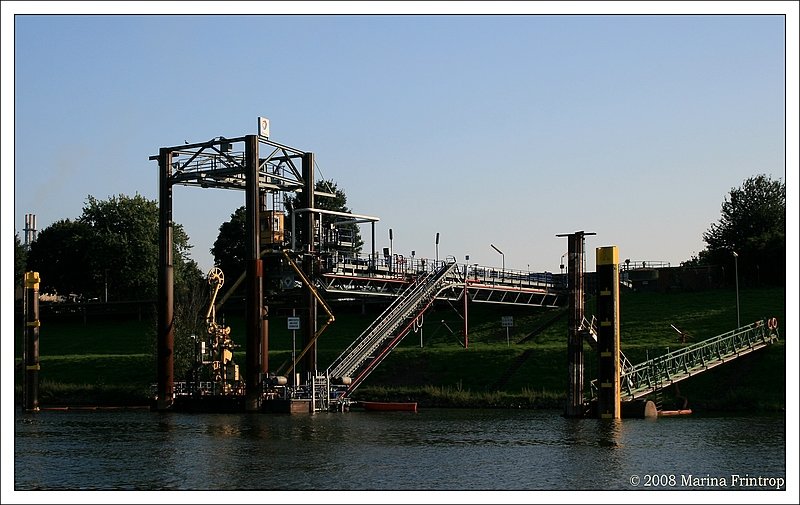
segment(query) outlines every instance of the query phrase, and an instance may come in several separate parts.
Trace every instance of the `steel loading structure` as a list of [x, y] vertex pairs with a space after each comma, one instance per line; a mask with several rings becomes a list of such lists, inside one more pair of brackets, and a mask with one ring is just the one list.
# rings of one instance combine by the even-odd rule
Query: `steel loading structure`
[[[157, 381], [153, 408], [158, 410], [299, 411], [345, 410], [351, 401], [350, 395], [410, 331], [420, 329], [424, 313], [436, 299], [464, 303], [464, 346], [468, 341], [467, 302], [553, 307], [563, 304], [563, 289], [551, 274], [509, 270], [457, 264], [454, 257], [433, 261], [392, 255], [384, 248], [382, 259], [375, 252], [375, 217], [321, 209], [315, 200], [335, 195], [314, 189], [314, 154], [269, 140], [269, 121], [259, 117], [259, 134], [232, 138], [216, 137], [208, 141], [162, 148], [150, 160], [159, 164], [159, 263], [157, 341]], [[175, 327], [172, 227], [173, 187], [177, 185], [240, 190], [245, 190], [245, 218], [246, 269], [215, 305], [224, 276], [215, 266], [207, 278], [214, 294], [205, 320], [210, 341], [196, 337], [195, 366], [210, 371], [213, 380], [202, 382], [192, 371], [192, 381], [176, 381], [174, 371]], [[318, 369], [316, 339], [335, 318], [325, 298], [351, 299], [355, 295], [388, 299], [389, 307], [325, 370]], [[276, 369], [270, 369], [268, 324], [269, 308], [298, 309], [302, 352]], [[215, 312], [241, 282], [245, 282], [245, 380], [239, 377], [239, 366], [233, 362], [234, 343], [228, 328], [215, 322]], [[365, 260], [359, 257], [346, 233], [348, 225], [371, 223], [371, 252]], [[285, 212], [278, 208], [288, 194], [297, 194], [299, 203]], [[320, 226], [324, 215], [329, 224]], [[327, 315], [327, 322], [317, 323]]]
[[[375, 217], [323, 210], [316, 207], [316, 197], [333, 196], [314, 189], [314, 154], [270, 141], [268, 121], [259, 117], [259, 134], [231, 138], [217, 137], [206, 142], [161, 148], [150, 160], [159, 161], [159, 261], [157, 341], [157, 381], [154, 408], [160, 411], [183, 409], [202, 410], [310, 412], [346, 408], [352, 392], [399, 343], [409, 330], [421, 326], [423, 314], [436, 298], [464, 302], [465, 342], [466, 347], [468, 302], [556, 307], [564, 304], [565, 287], [546, 275], [517, 272], [459, 265], [450, 257], [427, 268], [403, 260], [402, 273], [390, 256], [382, 266], [375, 252]], [[567, 363], [568, 379], [567, 417], [621, 417], [626, 405], [633, 405], [671, 384], [777, 340], [777, 321], [757, 322], [633, 367], [619, 349], [619, 260], [615, 245], [597, 250], [598, 327], [584, 315], [584, 236], [595, 234], [581, 231], [557, 236], [569, 238]], [[245, 281], [245, 320], [246, 358], [244, 382], [239, 378], [228, 328], [215, 322], [214, 314], [225, 298], [213, 305], [224, 277], [213, 269], [208, 278], [215, 292], [205, 320], [212, 338], [210, 354], [202, 350], [198, 363], [212, 366], [216, 383], [208, 387], [195, 382], [193, 391], [176, 391], [174, 368], [175, 323], [172, 228], [172, 201], [174, 185], [245, 190], [245, 217], [246, 271], [234, 284]], [[318, 370], [316, 341], [334, 317], [317, 286], [328, 294], [384, 296], [393, 300], [385, 310], [325, 371]], [[302, 352], [292, 358], [291, 367], [269, 371], [268, 305], [287, 302], [299, 310], [306, 323], [300, 324]], [[323, 213], [338, 219], [331, 227], [356, 223], [372, 223], [371, 254], [366, 262], [339, 262], [336, 271], [323, 271], [321, 266], [336, 247], [320, 226]], [[599, 379], [591, 382], [591, 399], [584, 393], [584, 340], [597, 352]], [[290, 210], [291, 234], [284, 229], [285, 214], [277, 207], [287, 193], [299, 194], [301, 208]], [[287, 275], [291, 285], [303, 287], [301, 291], [269, 286], [283, 285]], [[318, 310], [320, 305], [329, 318], [320, 328]], [[291, 383], [280, 373], [291, 371]]]
[[[264, 285], [265, 273], [286, 270], [289, 263], [303, 278], [312, 278], [321, 252], [319, 248], [319, 214], [324, 211], [315, 208], [315, 196], [331, 196], [314, 191], [314, 154], [269, 140], [269, 121], [259, 117], [259, 134], [232, 138], [216, 137], [206, 142], [159, 148], [159, 154], [149, 158], [159, 165], [159, 257], [157, 347], [157, 386], [155, 408], [160, 411], [173, 410], [175, 397], [174, 355], [175, 331], [172, 220], [173, 186], [178, 185], [241, 190], [245, 192], [246, 231], [245, 320], [246, 356], [243, 407], [246, 411], [260, 411], [268, 369], [268, 308], [264, 301]], [[318, 296], [312, 285], [305, 295], [306, 310], [302, 333], [304, 351], [296, 364], [301, 377], [317, 370], [316, 355]], [[292, 211], [291, 220], [299, 232], [291, 236], [291, 248], [286, 250], [283, 229], [283, 213], [276, 208], [281, 196], [289, 193], [300, 194], [303, 208]], [[379, 218], [342, 213], [330, 212], [350, 223], [372, 222], [372, 248], [374, 257], [374, 224]], [[273, 209], [266, 209], [272, 195]], [[301, 262], [299, 267], [293, 262], [292, 256]]]

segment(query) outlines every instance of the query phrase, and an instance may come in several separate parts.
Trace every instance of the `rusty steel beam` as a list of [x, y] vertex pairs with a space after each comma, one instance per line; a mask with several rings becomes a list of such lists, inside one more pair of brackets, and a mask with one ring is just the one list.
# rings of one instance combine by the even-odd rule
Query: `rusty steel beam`
[[160, 148], [158, 159], [160, 172], [159, 185], [159, 249], [158, 310], [157, 347], [157, 403], [156, 408], [160, 411], [168, 410], [172, 406], [174, 395], [174, 282], [173, 261], [172, 186], [170, 179], [171, 174], [172, 152], [167, 148]]
[[245, 139], [246, 217], [245, 229], [247, 253], [246, 304], [245, 314], [246, 324], [246, 372], [245, 379], [246, 397], [245, 402], [247, 411], [257, 411], [260, 407], [261, 390], [262, 344], [263, 336], [262, 327], [264, 323], [263, 314], [263, 293], [262, 288], [263, 264], [260, 255], [260, 217], [258, 135], [247, 135]]
[[580, 328], [584, 315], [584, 245], [586, 235], [595, 235], [591, 232], [578, 231], [571, 234], [561, 234], [557, 237], [568, 237], [568, 282], [569, 294], [567, 355], [568, 378], [567, 400], [564, 413], [565, 417], [584, 417], [584, 365], [583, 338], [580, 332]]

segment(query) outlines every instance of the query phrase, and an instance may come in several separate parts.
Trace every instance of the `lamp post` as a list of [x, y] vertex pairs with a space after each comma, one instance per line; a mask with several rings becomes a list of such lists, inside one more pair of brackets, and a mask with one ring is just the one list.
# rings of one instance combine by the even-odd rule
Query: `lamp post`
[[738, 282], [738, 255], [734, 250], [732, 253], [734, 258], [735, 266], [735, 281], [736, 297], [737, 319], [737, 330], [741, 326], [740, 323], [739, 297]]
[[389, 228], [388, 232], [389, 234], [389, 240], [390, 244], [389, 251], [389, 273], [391, 274], [393, 270], [394, 263], [393, 258], [393, 235], [392, 228]]
[[504, 273], [505, 269], [504, 262], [504, 253], [497, 248], [497, 247], [492, 244], [489, 245], [502, 256], [502, 270], [501, 279], [504, 280]]

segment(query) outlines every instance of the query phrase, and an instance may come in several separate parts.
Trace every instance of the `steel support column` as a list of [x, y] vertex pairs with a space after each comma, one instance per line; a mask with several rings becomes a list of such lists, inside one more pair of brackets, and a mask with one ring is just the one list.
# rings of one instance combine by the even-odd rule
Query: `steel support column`
[[568, 361], [568, 380], [567, 399], [564, 416], [569, 417], [584, 417], [584, 366], [583, 339], [580, 330], [584, 315], [584, 247], [585, 235], [595, 235], [591, 233], [580, 231], [568, 235], [556, 235], [568, 237], [568, 278], [569, 296], [568, 343], [567, 347]]
[[[302, 360], [301, 370], [304, 374], [315, 373], [317, 368], [317, 345], [314, 340], [317, 328], [317, 300], [312, 291], [308, 288], [306, 324], [302, 325], [302, 331], [304, 339], [303, 347], [310, 346]], [[313, 285], [316, 278], [315, 267], [315, 222], [318, 215], [312, 211], [307, 211], [302, 222], [302, 234], [304, 243], [299, 246], [303, 252], [302, 270]], [[315, 209], [315, 198], [314, 194], [315, 188], [314, 153], [308, 152], [303, 154], [302, 161], [302, 178], [304, 182], [303, 197], [303, 204], [306, 209]]]
[[169, 409], [173, 405], [174, 389], [174, 288], [173, 255], [172, 190], [171, 175], [172, 153], [169, 149], [161, 148], [158, 155], [159, 169], [159, 252], [158, 302], [157, 355], [157, 410], [162, 411]]
[[597, 301], [596, 310], [598, 325], [597, 332], [598, 340], [597, 344], [598, 360], [598, 416], [602, 418], [621, 419], [620, 386], [620, 367], [619, 294], [618, 248], [614, 246], [596, 248]]
[[35, 411], [39, 410], [38, 398], [40, 362], [39, 357], [39, 329], [40, 325], [39, 314], [39, 286], [40, 278], [38, 272], [25, 272], [25, 295], [24, 306], [26, 326], [25, 331], [24, 356], [25, 376], [23, 384], [23, 410]]
[[262, 282], [263, 270], [260, 255], [260, 220], [258, 135], [246, 135], [245, 140], [245, 163], [246, 237], [247, 259], [246, 304], [245, 316], [246, 320], [246, 369], [245, 373], [246, 401], [246, 410], [253, 411], [260, 409], [261, 385], [262, 345], [263, 303]]

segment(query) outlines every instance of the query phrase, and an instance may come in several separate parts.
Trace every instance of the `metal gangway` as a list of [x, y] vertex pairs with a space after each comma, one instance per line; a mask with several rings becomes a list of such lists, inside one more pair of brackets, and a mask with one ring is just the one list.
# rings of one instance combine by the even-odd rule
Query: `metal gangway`
[[[566, 287], [557, 277], [548, 272], [534, 272], [490, 267], [463, 263], [452, 269], [449, 286], [440, 292], [436, 299], [453, 302], [462, 300], [466, 294], [471, 302], [512, 305], [558, 307], [565, 305], [567, 300]], [[437, 261], [396, 256], [393, 260], [356, 257], [338, 258], [329, 265], [319, 278], [321, 287], [329, 298], [363, 296], [370, 297], [396, 297], [419, 277], [425, 277], [445, 264], [450, 264], [451, 260]]]
[[325, 373], [326, 381], [332, 384], [347, 386], [338, 393], [336, 400], [343, 401], [349, 396], [399, 343], [432, 303], [442, 289], [446, 288], [453, 282], [452, 275], [458, 272], [457, 265], [454, 261], [442, 265], [438, 270], [418, 276], [356, 340], [329, 366]]
[[758, 321], [739, 328], [651, 359], [631, 367], [621, 367], [621, 401], [629, 401], [649, 395], [691, 376], [698, 374], [739, 357], [763, 348], [779, 340], [777, 320], [773, 318]]

